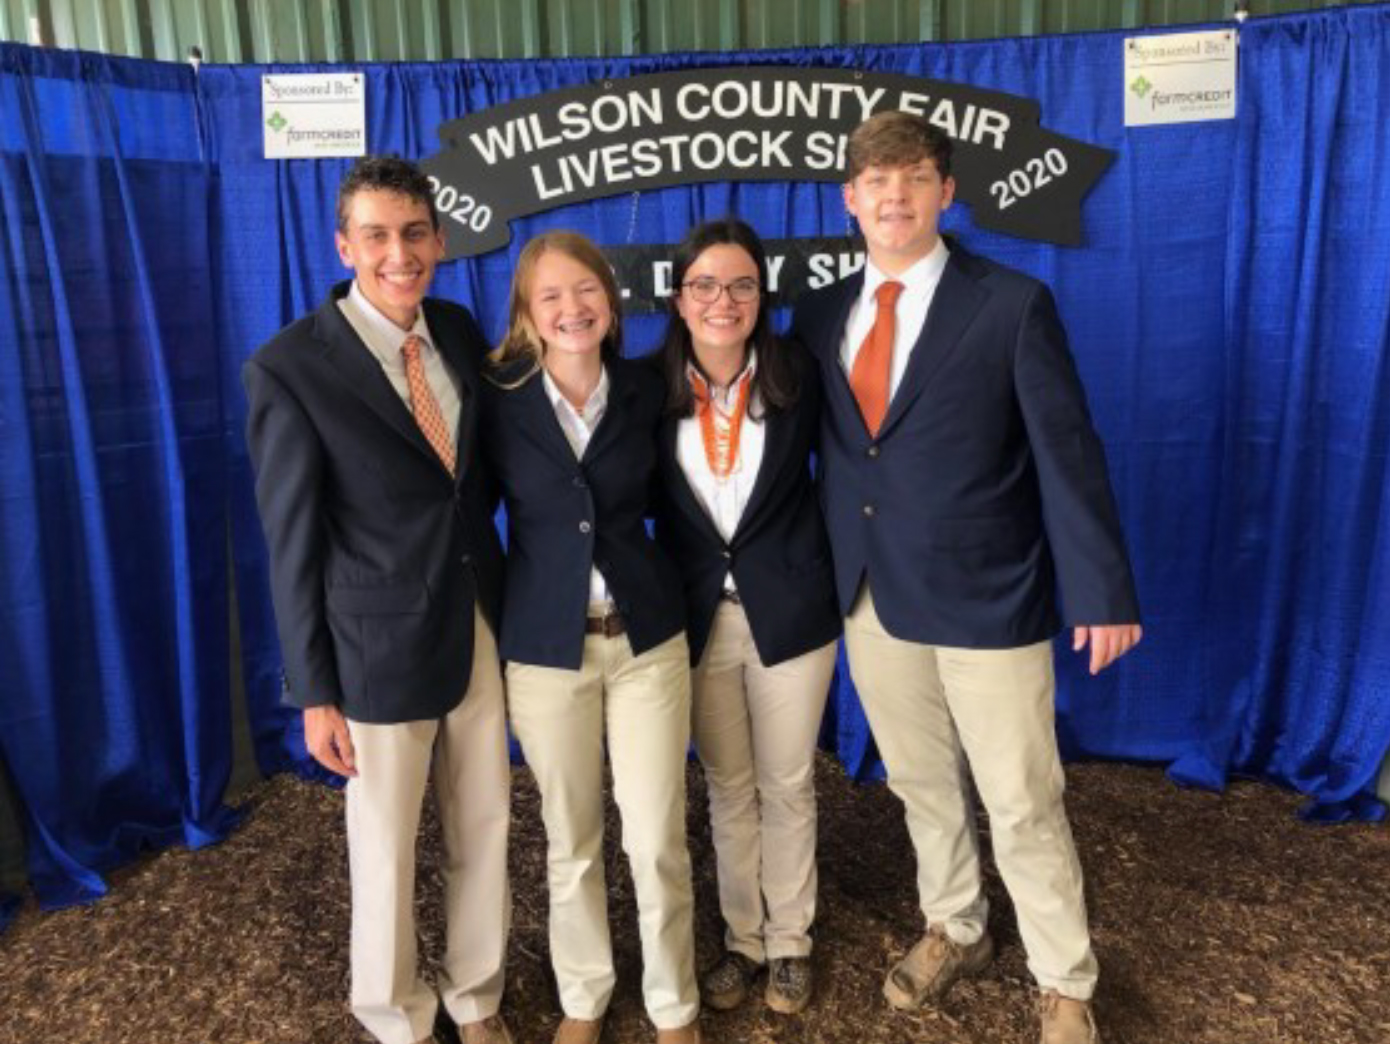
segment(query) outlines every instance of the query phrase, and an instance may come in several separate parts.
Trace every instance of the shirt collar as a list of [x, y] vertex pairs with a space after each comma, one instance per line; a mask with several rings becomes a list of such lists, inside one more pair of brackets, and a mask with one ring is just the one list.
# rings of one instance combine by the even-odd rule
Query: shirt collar
[[542, 367], [543, 386], [554, 409], [565, 408], [577, 416], [591, 427], [606, 407], [610, 384], [606, 365], [601, 370], [599, 381], [581, 410], [576, 410], [553, 380], [548, 372]]
[[694, 364], [693, 361], [687, 363], [687, 380], [692, 376], [710, 388], [712, 397], [725, 404], [744, 380], [751, 380], [756, 372], [757, 365], [756, 350], [749, 346], [744, 367], [725, 388], [714, 385]]
[[928, 254], [914, 263], [904, 272], [897, 276], [888, 276], [879, 269], [871, 259], [866, 260], [863, 293], [864, 299], [872, 299], [881, 283], [894, 280], [903, 284], [905, 294], [911, 296], [925, 294], [939, 281], [949, 258], [949, 252], [944, 238], [938, 235], [936, 244]]
[[399, 359], [401, 346], [410, 335], [418, 336], [424, 343], [426, 353], [433, 348], [432, 338], [425, 320], [423, 306], [418, 310], [415, 322], [409, 331], [403, 330], [374, 306], [361, 291], [358, 283], [354, 278], [346, 300], [357, 314], [370, 333], [368, 347], [380, 357], [394, 361]]

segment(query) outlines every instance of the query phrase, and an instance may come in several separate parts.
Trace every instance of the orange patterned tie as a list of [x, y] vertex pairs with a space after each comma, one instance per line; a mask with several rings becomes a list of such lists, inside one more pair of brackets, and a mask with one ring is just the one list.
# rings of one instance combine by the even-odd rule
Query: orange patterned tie
[[905, 286], [897, 281], [886, 281], [880, 285], [875, 294], [877, 313], [874, 323], [854, 360], [849, 381], [870, 435], [876, 437], [888, 410], [890, 386], [890, 372], [895, 329], [895, 304]]
[[455, 451], [438, 402], [427, 382], [421, 357], [422, 338], [412, 334], [406, 338], [401, 347], [413, 415], [422, 432], [452, 477], [455, 473]]

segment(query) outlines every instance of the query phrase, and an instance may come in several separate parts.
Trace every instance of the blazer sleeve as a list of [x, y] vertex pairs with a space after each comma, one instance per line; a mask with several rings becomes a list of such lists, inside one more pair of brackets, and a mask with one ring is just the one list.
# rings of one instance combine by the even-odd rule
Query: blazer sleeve
[[1056, 567], [1064, 620], [1068, 626], [1135, 623], [1140, 617], [1132, 572], [1108, 475], [1104, 449], [1092, 423], [1084, 393], [1051, 292], [1044, 284], [1035, 284], [1024, 305], [1014, 357], [1015, 387], [1038, 473], [1046, 533]]
[[247, 441], [255, 473], [255, 495], [269, 551], [272, 597], [286, 673], [286, 703], [302, 708], [343, 702], [330, 632], [326, 620], [324, 586], [323, 450], [317, 433], [297, 399], [271, 371], [253, 359], [242, 370], [249, 402]]

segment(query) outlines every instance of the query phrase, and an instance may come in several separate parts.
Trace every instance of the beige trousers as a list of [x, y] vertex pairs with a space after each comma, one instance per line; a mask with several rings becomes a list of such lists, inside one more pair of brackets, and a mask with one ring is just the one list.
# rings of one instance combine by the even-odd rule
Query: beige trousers
[[918, 863], [919, 900], [928, 925], [941, 925], [956, 942], [972, 943], [984, 932], [988, 906], [982, 890], [977, 831], [968, 780], [972, 776], [989, 817], [995, 859], [1012, 900], [1031, 971], [1040, 986], [1081, 1000], [1090, 998], [1098, 975], [1086, 919], [1081, 871], [1063, 802], [1064, 778], [1055, 737], [1052, 646], [1048, 641], [1017, 649], [977, 650], [925, 645], [892, 638], [881, 625], [866, 587], [847, 620], [845, 637], [851, 673], [887, 771], [890, 789], [903, 801]]
[[690, 725], [688, 649], [683, 633], [636, 657], [625, 636], [587, 635], [579, 671], [508, 663], [507, 694], [512, 726], [538, 784], [547, 836], [551, 958], [566, 1016], [592, 1020], [604, 1015], [615, 983], [603, 860], [603, 771], [605, 735], [626, 852], [636, 891], [643, 958], [643, 993], [648, 1014], [657, 1028], [674, 1029], [694, 1021], [700, 1009], [694, 971], [691, 869], [685, 834], [685, 774]]
[[383, 725], [348, 722], [359, 774], [347, 783], [346, 807], [351, 889], [351, 1004], [355, 1017], [383, 1044], [412, 1044], [431, 1035], [438, 1003], [434, 991], [418, 975], [414, 899], [417, 836], [426, 784], [431, 775], [443, 834], [446, 943], [438, 992], [454, 1022], [470, 1022], [495, 1014], [501, 1002], [510, 911], [507, 860], [510, 777], [502, 684], [494, 637], [477, 609], [472, 672], [465, 699], [443, 719]]
[[835, 664], [836, 642], [768, 668], [760, 661], [743, 607], [724, 601], [716, 612], [709, 640], [692, 677], [694, 735], [707, 783], [722, 916], [726, 925], [725, 947], [760, 963], [770, 959], [807, 956], [813, 947], [808, 933], [815, 916], [817, 891], [814, 751]]

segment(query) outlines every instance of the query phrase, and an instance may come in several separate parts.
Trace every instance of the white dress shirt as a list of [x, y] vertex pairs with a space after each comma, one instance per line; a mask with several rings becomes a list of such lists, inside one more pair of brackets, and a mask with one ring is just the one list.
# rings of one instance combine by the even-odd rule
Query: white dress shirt
[[423, 343], [420, 355], [427, 382], [437, 401], [452, 444], [457, 444], [461, 402], [455, 377], [435, 348], [421, 307], [411, 331], [403, 330], [378, 310], [362, 293], [354, 279], [350, 292], [338, 302], [338, 307], [365, 345], [381, 366], [392, 386], [410, 411], [411, 405], [409, 390], [401, 348], [408, 336], [416, 335]]
[[[581, 459], [593, 434], [600, 422], [606, 409], [609, 387], [609, 378], [605, 367], [601, 370], [600, 379], [581, 410], [576, 410], [546, 371], [542, 368], [543, 385], [561, 428], [577, 459]], [[601, 573], [591, 566], [589, 599], [591, 604], [606, 603], [610, 600], [609, 590]]]
[[[763, 458], [766, 432], [764, 421], [751, 415], [760, 411], [761, 404], [755, 392], [749, 397], [748, 410], [741, 427], [738, 451], [729, 476], [718, 477], [711, 470], [705, 450], [698, 414], [680, 420], [677, 427], [676, 458], [696, 498], [726, 542], [732, 539], [753, 490]], [[710, 385], [711, 400], [716, 412], [716, 424], [725, 423], [735, 407], [738, 381], [737, 377], [727, 388]], [[746, 373], [751, 377], [756, 368], [756, 354], [750, 350], [747, 365], [738, 377]], [[730, 573], [723, 584], [727, 590], [735, 590], [736, 586]]]
[[895, 306], [895, 332], [890, 371], [889, 402], [896, 393], [906, 369], [913, 349], [922, 330], [933, 298], [948, 260], [949, 252], [943, 239], [938, 237], [935, 248], [898, 277], [887, 276], [869, 260], [865, 264], [863, 288], [851, 310], [846, 326], [840, 357], [846, 373], [852, 373], [854, 361], [877, 318], [876, 291], [885, 281], [895, 280], [905, 286]]

